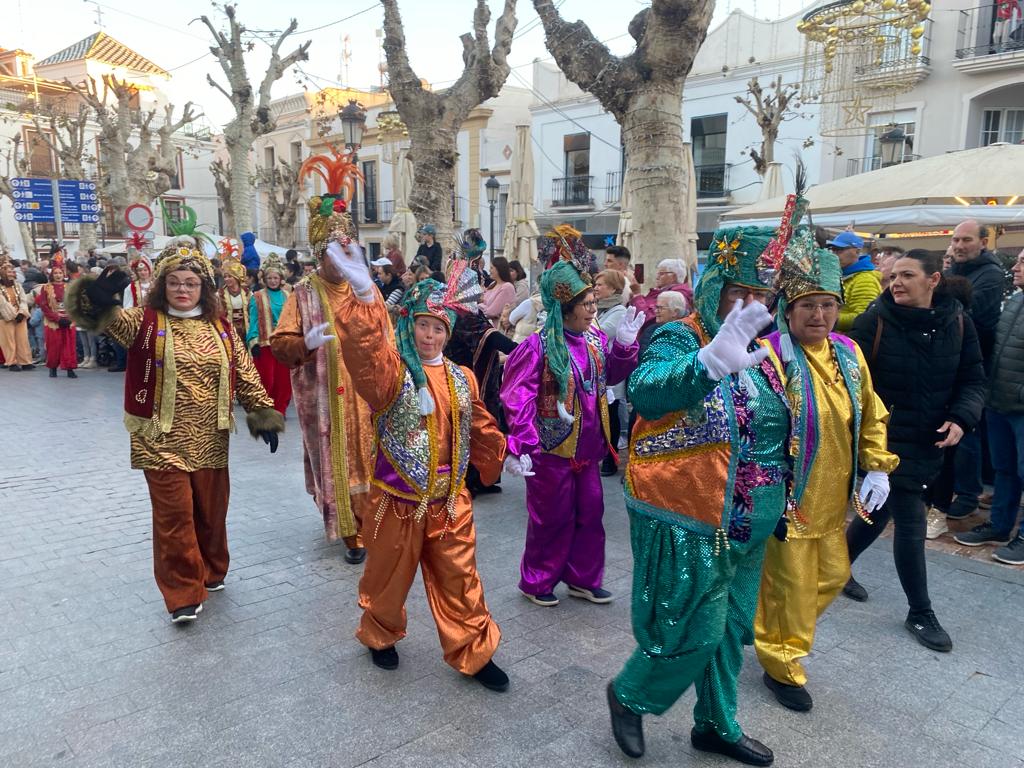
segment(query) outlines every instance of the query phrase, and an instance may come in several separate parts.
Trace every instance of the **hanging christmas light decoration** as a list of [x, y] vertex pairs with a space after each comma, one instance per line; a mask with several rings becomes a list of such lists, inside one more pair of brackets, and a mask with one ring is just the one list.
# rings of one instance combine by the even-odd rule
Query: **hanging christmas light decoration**
[[382, 147], [382, 158], [385, 163], [393, 164], [397, 161], [398, 153], [401, 149], [408, 147], [408, 129], [396, 110], [387, 110], [381, 112], [377, 115], [376, 122], [378, 133], [378, 139]]
[[802, 98], [821, 103], [821, 133], [825, 136], [866, 134], [869, 130], [870, 115], [893, 111], [895, 104], [895, 97], [912, 89], [929, 71], [928, 60], [924, 53], [927, 20], [932, 6], [925, 0], [842, 0], [809, 11], [796, 26], [805, 37], [805, 51]]

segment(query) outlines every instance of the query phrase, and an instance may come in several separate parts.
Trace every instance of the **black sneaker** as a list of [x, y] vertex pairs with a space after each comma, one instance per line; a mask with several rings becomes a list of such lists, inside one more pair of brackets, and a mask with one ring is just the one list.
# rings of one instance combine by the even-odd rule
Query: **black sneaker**
[[67, 372], [67, 378], [72, 379], [76, 379], [77, 375], [74, 370], [69, 369]]
[[952, 641], [948, 634], [941, 626], [932, 610], [915, 612], [911, 611], [905, 621], [905, 626], [922, 645], [939, 652], [950, 652], [952, 648]]
[[602, 461], [600, 471], [600, 475], [604, 477], [610, 477], [618, 474], [618, 468], [613, 458], [607, 456]]
[[487, 689], [497, 692], [504, 692], [508, 690], [509, 686], [509, 679], [506, 673], [502, 670], [490, 659], [485, 666], [471, 677], [476, 680]]
[[559, 600], [553, 593], [549, 593], [541, 595], [532, 595], [524, 592], [523, 595], [530, 601], [540, 606], [547, 607], [553, 607], [559, 605]]
[[225, 590], [225, 585], [223, 580], [219, 580], [205, 585], [208, 592], [217, 592]]
[[21, 366], [16, 364], [8, 366], [8, 370], [12, 372], [20, 372], [21, 370]]
[[394, 645], [383, 649], [370, 649], [371, 656], [373, 664], [381, 669], [390, 670], [398, 669], [399, 663], [399, 657]]
[[35, 365], [33, 364], [27, 364], [21, 366], [21, 371], [25, 372], [26, 371], [31, 371], [35, 369]]
[[866, 602], [868, 599], [868, 591], [861, 585], [851, 575], [843, 589], [843, 594], [847, 597], [858, 602]]
[[774, 679], [768, 673], [764, 672], [763, 681], [767, 688], [774, 694], [777, 701], [785, 707], [794, 711], [805, 712], [811, 710], [813, 703], [811, 696], [804, 686], [794, 685], [781, 682]]
[[773, 763], [774, 757], [772, 750], [762, 743], [743, 734], [736, 742], [727, 742], [713, 731], [699, 731], [695, 726], [691, 731], [691, 743], [694, 748], [702, 751], [720, 754], [731, 758], [747, 765], [762, 766], [768, 766]]
[[967, 546], [980, 546], [986, 544], [993, 544], [1004, 545], [1010, 543], [1011, 537], [1009, 532], [1003, 533], [996, 531], [990, 521], [976, 526], [969, 531], [958, 533], [954, 536], [954, 540], [958, 543]]
[[1005, 546], [1001, 547], [993, 552], [992, 557], [999, 562], [1010, 565], [1024, 565], [1024, 539], [1019, 535]]
[[576, 586], [568, 585], [568, 592], [569, 596], [583, 599], [596, 604], [606, 604], [612, 602], [614, 596], [610, 592], [601, 588], [597, 588], [592, 590]]
[[360, 564], [364, 562], [366, 558], [366, 549], [363, 547], [355, 547], [351, 548], [348, 548], [344, 556], [345, 561], [350, 564]]
[[181, 608], [174, 611], [171, 616], [171, 622], [176, 624], [193, 622], [197, 619], [198, 615], [203, 609], [202, 603]]

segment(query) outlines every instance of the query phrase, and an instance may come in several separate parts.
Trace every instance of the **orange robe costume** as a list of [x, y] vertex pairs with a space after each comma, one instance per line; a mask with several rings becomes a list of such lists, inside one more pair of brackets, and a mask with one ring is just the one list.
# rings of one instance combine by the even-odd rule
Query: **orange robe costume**
[[[497, 480], [505, 454], [505, 439], [481, 399], [473, 373], [444, 359], [440, 365], [424, 365], [428, 388], [435, 404], [435, 413], [419, 417], [417, 393], [408, 371], [390, 337], [390, 324], [384, 302], [377, 295], [371, 304], [352, 297], [335, 313], [336, 326], [347, 330], [340, 340], [344, 359], [359, 395], [365, 399], [375, 414], [378, 441], [373, 481], [377, 512], [366, 528], [367, 560], [359, 588], [359, 602], [364, 611], [356, 636], [364, 645], [377, 650], [393, 646], [406, 635], [405, 601], [418, 565], [422, 570], [424, 586], [447, 664], [467, 676], [480, 671], [491, 659], [500, 641], [500, 631], [487, 609], [475, 561], [475, 531], [470, 494], [464, 486], [466, 465], [471, 461], [487, 485]], [[408, 490], [422, 484], [413, 478], [429, 467], [425, 493]], [[405, 463], [398, 458], [407, 447]]]
[[[364, 522], [372, 517], [373, 507], [370, 492], [375, 445], [371, 409], [358, 394], [342, 358], [339, 340], [349, 333], [347, 329], [334, 323], [334, 315], [351, 296], [349, 283], [332, 283], [315, 274], [301, 280], [286, 301], [270, 343], [273, 355], [291, 370], [291, 382], [303, 440], [306, 488], [323, 516], [326, 537], [331, 543], [340, 538], [350, 548], [363, 546], [360, 534]], [[307, 350], [304, 335], [310, 329], [325, 322], [329, 324], [325, 333], [336, 338], [314, 351]]]

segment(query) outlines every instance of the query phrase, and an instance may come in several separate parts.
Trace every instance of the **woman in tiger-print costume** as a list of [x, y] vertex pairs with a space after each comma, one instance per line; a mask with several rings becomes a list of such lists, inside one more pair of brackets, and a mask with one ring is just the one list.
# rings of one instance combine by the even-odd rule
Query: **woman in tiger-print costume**
[[125, 383], [125, 424], [131, 434], [131, 467], [143, 470], [150, 490], [154, 525], [154, 566], [156, 579], [173, 623], [195, 620], [209, 591], [223, 590], [229, 560], [226, 531], [226, 517], [229, 493], [228, 460], [229, 431], [233, 428], [232, 400], [236, 397], [248, 413], [247, 422], [252, 436], [262, 437], [274, 453], [284, 421], [264, 389], [250, 357], [236, 331], [221, 313], [212, 265], [190, 238], [177, 238], [162, 251], [146, 306], [126, 309], [117, 306], [116, 295], [124, 289], [127, 275], [110, 267], [97, 278], [84, 277], [68, 291], [68, 311], [83, 328], [108, 334], [129, 350]]

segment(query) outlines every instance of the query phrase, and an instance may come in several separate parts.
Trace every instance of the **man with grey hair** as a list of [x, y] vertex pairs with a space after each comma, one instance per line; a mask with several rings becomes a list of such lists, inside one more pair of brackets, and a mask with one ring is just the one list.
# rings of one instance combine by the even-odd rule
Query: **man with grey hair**
[[656, 315], [657, 299], [663, 293], [670, 291], [681, 293], [689, 303], [693, 291], [686, 283], [688, 276], [688, 269], [683, 259], [665, 259], [659, 262], [655, 278], [655, 287], [642, 296], [637, 295], [628, 303], [645, 315], [645, 321], [644, 330], [652, 326], [657, 322]]
[[[997, 255], [985, 247], [990, 229], [974, 220], [965, 220], [956, 227], [951, 238], [952, 265], [947, 274], [968, 278], [972, 286], [972, 298], [968, 311], [976, 328], [986, 374], [990, 374], [996, 334], [1006, 283], [1003, 267]], [[965, 518], [977, 509], [979, 497], [983, 489], [981, 480], [982, 460], [982, 447], [980, 429], [965, 434], [956, 448], [954, 482], [955, 499], [946, 512], [947, 516], [954, 519]]]

